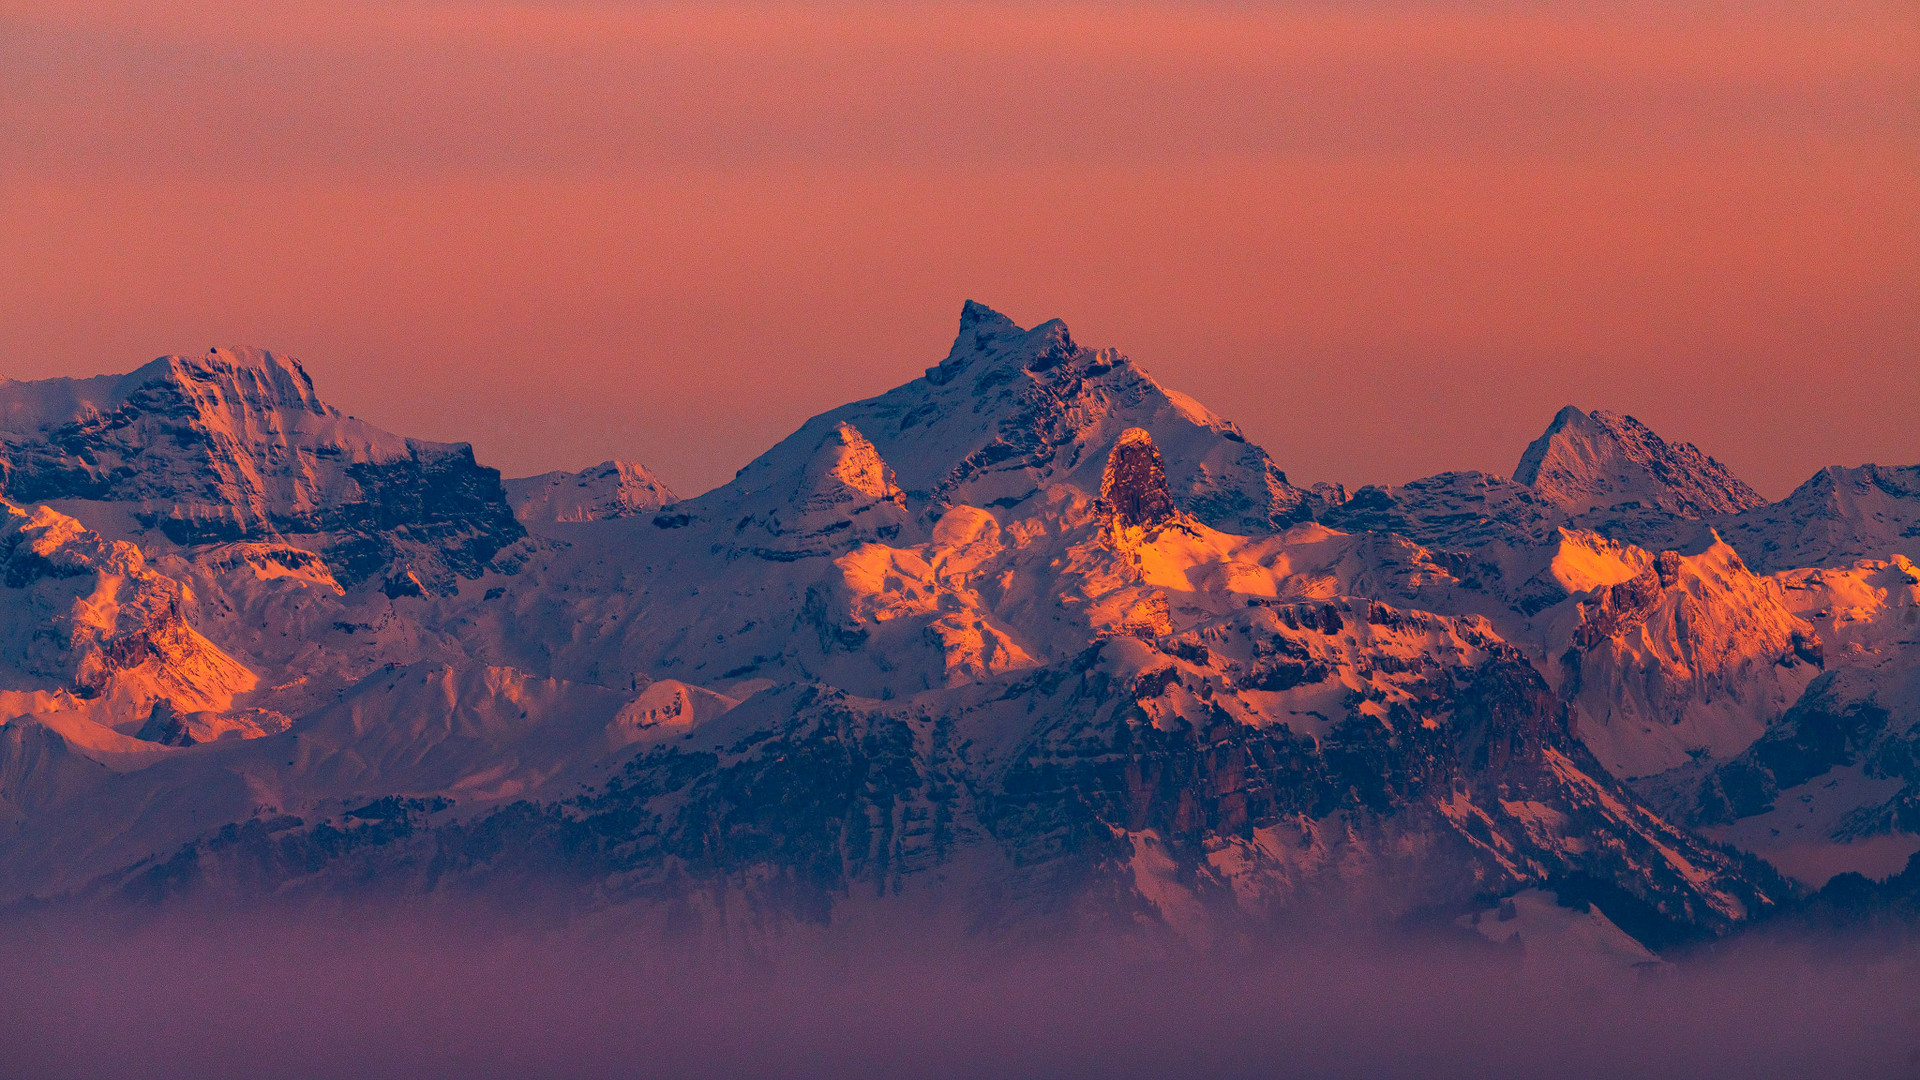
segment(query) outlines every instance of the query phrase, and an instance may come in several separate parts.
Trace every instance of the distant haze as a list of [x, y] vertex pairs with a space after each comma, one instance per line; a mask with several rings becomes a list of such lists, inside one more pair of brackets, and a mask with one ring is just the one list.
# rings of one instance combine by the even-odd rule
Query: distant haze
[[1453, 467], [1506, 472], [1562, 404], [1617, 410], [1708, 451], [1773, 499], [1827, 463], [1920, 462], [1920, 19], [1910, 1], [1518, 2], [618, 4], [169, 2], [117, 7], [52, 0], [0, 10], [0, 374], [29, 378], [128, 370], [157, 355], [238, 342], [302, 357], [327, 400], [407, 435], [464, 440], [509, 476], [635, 457], [685, 495], [715, 484], [809, 415], [907, 380], [943, 357], [966, 297], [1030, 324], [1060, 316], [1084, 343], [1118, 345], [1160, 378], [1241, 423], [1298, 481], [1393, 482]]
[[1567, 1077], [1909, 1078], [1920, 1065], [1920, 1016], [1911, 993], [1920, 958], [1913, 945], [1847, 936], [1745, 936], [1666, 968], [1635, 973], [1569, 958], [1528, 961], [1526, 946], [1476, 949], [1454, 936], [1376, 938], [1326, 929], [1245, 949], [1149, 948], [1121, 937], [1012, 948], [911, 923], [801, 928], [742, 952], [692, 951], [626, 926], [617, 910], [591, 924], [543, 927], [522, 911], [513, 922], [447, 905], [391, 908], [363, 901], [331, 912], [266, 905], [162, 914], [54, 908], [12, 917], [0, 931], [0, 1000], [11, 1025], [0, 1058], [7, 1075], [38, 1077], [237, 1078], [703, 1077], [1234, 1077], [1419, 1078]]

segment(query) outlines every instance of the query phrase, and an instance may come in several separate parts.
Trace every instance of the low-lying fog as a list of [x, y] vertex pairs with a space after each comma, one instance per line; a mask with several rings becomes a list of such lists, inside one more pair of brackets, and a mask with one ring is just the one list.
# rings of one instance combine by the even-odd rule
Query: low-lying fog
[[1657, 968], [1578, 963], [1438, 935], [1360, 940], [1336, 930], [1252, 948], [1010, 946], [928, 931], [853, 930], [796, 934], [744, 951], [662, 945], [657, 935], [616, 925], [550, 924], [412, 911], [336, 909], [321, 914], [11, 915], [0, 941], [0, 1074], [27, 1077], [560, 1077], [583, 1076], [1057, 1077], [1920, 1076], [1920, 944], [1759, 935]]

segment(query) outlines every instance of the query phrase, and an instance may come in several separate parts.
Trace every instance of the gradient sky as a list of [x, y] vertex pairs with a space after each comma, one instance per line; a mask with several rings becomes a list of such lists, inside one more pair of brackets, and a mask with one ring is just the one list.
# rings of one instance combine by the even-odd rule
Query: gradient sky
[[405, 434], [467, 442], [510, 475], [631, 456], [689, 495], [715, 483], [813, 413], [903, 382], [943, 356], [969, 296], [1030, 324], [1059, 315], [1089, 344], [1120, 346], [1163, 380], [1237, 420], [1300, 481], [1393, 482], [1453, 467], [1505, 472], [1562, 403], [1625, 411], [1710, 451], [1775, 498], [1827, 463], [1920, 462], [1920, 11], [1912, 1], [1718, 2], [887, 3], [763, 4], [0, 2], [0, 373], [26, 378], [127, 370], [159, 354], [254, 343], [300, 356], [335, 405]]

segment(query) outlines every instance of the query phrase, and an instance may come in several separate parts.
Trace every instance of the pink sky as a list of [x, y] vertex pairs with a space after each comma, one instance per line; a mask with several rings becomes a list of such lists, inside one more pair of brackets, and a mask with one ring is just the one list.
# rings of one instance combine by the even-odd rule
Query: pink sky
[[0, 372], [22, 378], [126, 370], [156, 355], [228, 343], [266, 345], [303, 358], [330, 401], [408, 435], [467, 440], [510, 475], [631, 456], [688, 494], [717, 482], [810, 414], [905, 381], [944, 355], [963, 299], [975, 297], [1026, 323], [1063, 316], [1083, 342], [1119, 345], [1162, 378], [1239, 421], [1300, 481], [1391, 482], [1454, 467], [1505, 472], [1562, 403], [1621, 410], [1702, 446], [1776, 498], [1825, 463], [1920, 462], [1920, 13], [1910, 2], [1586, 3], [973, 3], [823, 5], [386, 3], [146, 3], [116, 14], [89, 3], [0, 3]]

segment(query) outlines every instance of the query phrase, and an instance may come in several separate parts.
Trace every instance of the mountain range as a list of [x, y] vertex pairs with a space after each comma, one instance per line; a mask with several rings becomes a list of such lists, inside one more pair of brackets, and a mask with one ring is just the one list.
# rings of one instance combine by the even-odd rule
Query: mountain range
[[1111, 349], [1083, 347], [1058, 320], [1029, 329], [970, 301], [949, 355], [893, 391], [816, 416], [712, 491], [684, 500], [632, 461], [506, 481], [464, 446], [397, 437], [331, 408], [297, 361], [252, 348], [159, 359], [126, 375], [0, 384], [0, 903], [86, 898], [161, 901], [395, 892], [559, 895], [581, 911], [628, 910], [717, 933], [826, 922], [851, 901], [957, 913], [983, 932], [1120, 925], [1208, 941], [1322, 903], [1473, 928], [1547, 891], [1635, 949], [1719, 935], [1794, 906], [1836, 873], [1895, 874], [1920, 843], [1920, 465], [1831, 467], [1771, 504], [1706, 453], [1617, 413], [1563, 408], [1506, 477], [1461, 471], [1390, 486], [1298, 486], [1235, 426]]

